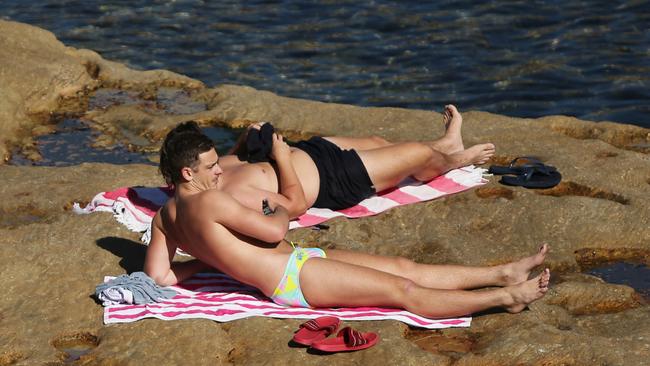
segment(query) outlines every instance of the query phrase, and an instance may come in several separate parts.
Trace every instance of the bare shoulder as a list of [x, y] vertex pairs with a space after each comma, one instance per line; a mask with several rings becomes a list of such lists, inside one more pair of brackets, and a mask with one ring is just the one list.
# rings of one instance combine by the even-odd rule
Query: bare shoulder
[[[167, 231], [165, 227], [165, 222], [169, 222], [172, 221], [169, 216], [170, 212], [170, 205], [174, 206], [173, 205], [173, 199], [171, 199], [157, 211], [153, 218], [152, 223], [152, 229], [156, 229], [160, 231], [165, 235]], [[174, 207], [173, 206], [171, 210], [172, 212]]]
[[228, 201], [233, 199], [230, 194], [217, 189], [210, 189], [200, 193], [201, 197], [200, 199], [202, 203], [207, 204], [216, 204], [227, 203]]
[[223, 155], [225, 156], [220, 156], [219, 161], [219, 165], [220, 165], [222, 169], [227, 170], [241, 165], [246, 164], [246, 162], [239, 160], [238, 156], [232, 155]]
[[166, 205], [158, 210], [153, 219], [151, 225], [151, 239], [149, 245], [148, 252], [158, 250], [173, 242], [172, 236], [169, 234], [173, 233], [173, 227], [169, 226], [170, 225], [170, 220], [167, 216]]
[[199, 204], [200, 210], [209, 212], [211, 217], [217, 218], [222, 214], [226, 214], [240, 205], [230, 194], [216, 189], [211, 189], [200, 193]]

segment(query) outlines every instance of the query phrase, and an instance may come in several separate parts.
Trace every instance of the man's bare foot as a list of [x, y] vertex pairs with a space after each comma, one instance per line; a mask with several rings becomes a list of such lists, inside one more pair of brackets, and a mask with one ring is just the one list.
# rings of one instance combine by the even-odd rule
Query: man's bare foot
[[445, 128], [446, 132], [445, 136], [448, 136], [456, 140], [459, 145], [458, 147], [459, 151], [465, 150], [464, 149], [461, 132], [462, 124], [462, 116], [454, 105], [449, 104], [445, 106], [445, 109], [443, 115], [443, 120], [445, 124]]
[[523, 258], [517, 261], [502, 265], [498, 267], [500, 274], [501, 281], [500, 286], [509, 286], [521, 283], [527, 280], [532, 270], [543, 263], [549, 248], [548, 244], [543, 244], [537, 253], [531, 256]]
[[517, 313], [522, 311], [531, 303], [543, 297], [549, 289], [550, 275], [550, 271], [547, 267], [542, 273], [536, 277], [516, 285], [503, 288], [510, 297], [504, 307], [508, 312]]
[[462, 151], [454, 153], [449, 155], [449, 157], [452, 161], [453, 169], [469, 165], [474, 164], [478, 165], [483, 164], [489, 160], [489, 158], [493, 156], [495, 152], [495, 146], [489, 142], [484, 144], [478, 144], [471, 147]]
[[462, 117], [455, 106], [450, 104], [445, 106], [445, 110], [443, 112], [443, 120], [445, 124], [445, 135], [432, 143], [432, 147], [437, 150], [446, 154], [451, 154], [465, 150], [461, 134], [462, 122]]

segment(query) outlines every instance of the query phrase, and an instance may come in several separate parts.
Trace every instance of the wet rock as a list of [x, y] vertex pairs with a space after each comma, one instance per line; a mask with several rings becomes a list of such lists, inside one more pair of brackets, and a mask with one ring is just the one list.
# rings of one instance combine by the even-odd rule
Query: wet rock
[[614, 313], [640, 306], [642, 301], [632, 288], [622, 285], [605, 284], [596, 282], [585, 282], [571, 281], [559, 284], [553, 287], [552, 292], [548, 297], [544, 299], [544, 302], [552, 305], [559, 305], [573, 314], [579, 315], [609, 313]]
[[456, 360], [471, 352], [475, 348], [477, 340], [475, 334], [462, 330], [455, 329], [445, 330], [430, 330], [410, 329], [407, 333], [405, 337], [422, 349], [430, 353], [438, 355], [445, 355], [454, 360]]
[[182, 88], [191, 90], [204, 87], [201, 82], [164, 70], [134, 71], [121, 64], [104, 60], [95, 52], [88, 50], [79, 50], [63, 45], [51, 32], [29, 25], [10, 21], [0, 20], [0, 64], [3, 68], [0, 77], [0, 120], [0, 133], [3, 137], [0, 147], [0, 161], [7, 162], [11, 148], [21, 145], [19, 139], [36, 125], [47, 124], [53, 115], [65, 113], [82, 113], [87, 106], [87, 96], [90, 91], [102, 86], [150, 90], [161, 86]]
[[589, 268], [597, 266], [601, 264], [616, 261], [636, 260], [646, 264], [646, 265], [650, 265], [650, 250], [641, 248], [627, 248], [623, 247], [613, 248], [600, 248], [589, 247], [576, 250], [575, 255], [578, 262], [582, 268]]
[[71, 55], [69, 49], [55, 38], [53, 34], [45, 30], [24, 24], [0, 20], [0, 64], [3, 70], [0, 74], [0, 110], [0, 133], [4, 140], [0, 147], [0, 155], [6, 159], [9, 152], [7, 144], [15, 145], [20, 131], [30, 128], [36, 123], [46, 121], [51, 113], [58, 108], [60, 99], [83, 93], [85, 88], [93, 88], [95, 84], [77, 58]]
[[56, 337], [51, 342], [54, 347], [61, 352], [61, 357], [64, 363], [71, 363], [84, 358], [84, 362], [88, 357], [85, 356], [90, 353], [99, 344], [99, 340], [97, 336], [89, 332], [72, 332], [74, 333], [63, 334]]
[[511, 189], [500, 187], [478, 187], [475, 191], [476, 195], [481, 198], [504, 198], [510, 200], [514, 199], [514, 191]]

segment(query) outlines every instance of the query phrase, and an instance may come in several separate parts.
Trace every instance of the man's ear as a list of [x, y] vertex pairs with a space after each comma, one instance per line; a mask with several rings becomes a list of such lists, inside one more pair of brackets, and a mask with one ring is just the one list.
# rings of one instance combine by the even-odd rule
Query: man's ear
[[182, 177], [187, 181], [192, 181], [193, 177], [193, 170], [189, 167], [183, 167], [181, 171]]

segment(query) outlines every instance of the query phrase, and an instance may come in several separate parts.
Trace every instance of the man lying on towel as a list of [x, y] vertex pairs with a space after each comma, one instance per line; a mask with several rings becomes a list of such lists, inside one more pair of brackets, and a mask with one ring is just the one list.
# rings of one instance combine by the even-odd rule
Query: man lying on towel
[[[151, 241], [147, 250], [144, 270], [159, 285], [172, 285], [197, 272], [213, 267], [244, 283], [256, 287], [278, 304], [305, 307], [349, 307], [372, 306], [402, 308], [422, 316], [434, 318], [460, 316], [494, 307], [501, 307], [511, 312], [520, 312], [530, 303], [544, 296], [548, 289], [550, 274], [548, 268], [536, 277], [528, 279], [532, 270], [543, 263], [548, 247], [544, 244], [536, 254], [508, 264], [486, 267], [417, 264], [405, 258], [379, 256], [343, 250], [323, 250], [316, 248], [302, 248], [283, 239], [287, 231], [290, 214], [281, 204], [271, 204], [272, 212], [267, 215], [243, 205], [229, 194], [218, 188], [222, 174], [218, 156], [210, 139], [196, 130], [189, 129], [166, 136], [164, 149], [168, 156], [161, 160], [160, 170], [175, 187], [175, 195], [158, 211], [153, 220]], [[271, 154], [279, 166], [291, 166], [292, 153], [288, 145], [280, 139], [275, 139]], [[172, 262], [177, 248], [181, 248], [197, 259], [182, 263]], [[281, 182], [284, 187], [301, 186], [295, 174], [286, 175]], [[479, 292], [466, 290], [488, 286], [500, 287]]]
[[[461, 135], [462, 116], [453, 105], [447, 105], [444, 115], [446, 134], [437, 141], [392, 143], [378, 137], [362, 138], [338, 137], [316, 137], [297, 143], [290, 151], [287, 161], [249, 163], [241, 160], [236, 155], [227, 155], [220, 158], [217, 166], [222, 168], [222, 174], [217, 184], [218, 189], [228, 193], [245, 206], [261, 211], [262, 199], [267, 199], [272, 206], [281, 205], [288, 210], [290, 218], [298, 217], [311, 207], [327, 208], [337, 210], [351, 207], [380, 191], [393, 187], [407, 177], [411, 176], [421, 181], [427, 181], [453, 169], [468, 165], [485, 163], [494, 153], [494, 144], [479, 144], [465, 150]], [[189, 122], [178, 126], [167, 136], [190, 129], [199, 129], [195, 123]], [[164, 145], [161, 151], [161, 162], [174, 151], [166, 152]], [[273, 134], [271, 138], [281, 140], [281, 136]], [[162, 172], [167, 176], [171, 176], [173, 172]], [[166, 163], [161, 169], [169, 169]], [[259, 124], [251, 127], [260, 129]]]

